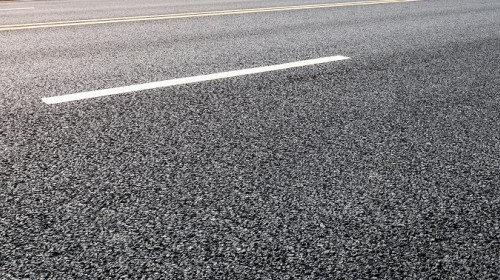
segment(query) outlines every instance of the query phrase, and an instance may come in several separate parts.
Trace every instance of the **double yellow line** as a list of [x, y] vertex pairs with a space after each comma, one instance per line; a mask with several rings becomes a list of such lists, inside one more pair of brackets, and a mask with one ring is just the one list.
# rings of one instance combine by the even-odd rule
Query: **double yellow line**
[[81, 20], [65, 21], [21, 24], [7, 25], [0, 25], [0, 31], [20, 30], [46, 28], [71, 26], [90, 25], [115, 23], [132, 22], [173, 19], [203, 17], [242, 14], [273, 12], [298, 10], [315, 9], [339, 7], [384, 4], [410, 2], [415, 2], [421, 0], [374, 0], [372, 1], [346, 2], [340, 3], [288, 6], [246, 9], [214, 11], [186, 13], [170, 14], [143, 16], [109, 18]]

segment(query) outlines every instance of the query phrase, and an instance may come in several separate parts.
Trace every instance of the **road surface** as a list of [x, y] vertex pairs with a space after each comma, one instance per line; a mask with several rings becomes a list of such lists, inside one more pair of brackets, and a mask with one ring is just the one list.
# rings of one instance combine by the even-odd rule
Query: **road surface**
[[[500, 0], [347, 1], [293, 0], [255, 1], [223, 0], [179, 1], [43, 0], [0, 2], [0, 279], [102, 279], [106, 278], [167, 279], [374, 279], [378, 278], [493, 279], [500, 276]], [[85, 99], [64, 101], [61, 97], [84, 93]], [[339, 56], [346, 59], [315, 63], [321, 59]], [[99, 89], [114, 93], [93, 96]], [[209, 75], [214, 79], [191, 80]], [[296, 66], [279, 70], [281, 64]], [[249, 69], [267, 70], [248, 74]]]

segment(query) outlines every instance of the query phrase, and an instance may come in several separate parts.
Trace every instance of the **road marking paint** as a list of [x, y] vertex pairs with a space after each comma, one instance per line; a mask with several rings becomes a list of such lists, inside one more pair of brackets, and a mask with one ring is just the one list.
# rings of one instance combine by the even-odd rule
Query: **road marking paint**
[[167, 87], [173, 86], [189, 84], [201, 82], [254, 74], [288, 69], [343, 60], [350, 59], [349, 57], [341, 56], [331, 56], [320, 58], [300, 61], [282, 64], [260, 67], [216, 73], [212, 74], [195, 76], [168, 80], [134, 85], [114, 88], [70, 94], [43, 98], [42, 101], [47, 104], [55, 104], [74, 101], [114, 95]]
[[0, 31], [31, 29], [70, 26], [89, 25], [113, 23], [128, 22], [134, 22], [156, 20], [203, 17], [242, 14], [256, 13], [301, 10], [339, 7], [368, 5], [414, 2], [421, 1], [422, 0], [372, 0], [370, 1], [347, 2], [339, 3], [334, 3], [307, 5], [290, 6], [259, 8], [247, 9], [229, 10], [202, 12], [172, 14], [141, 16], [127, 17], [107, 18], [52, 22], [19, 24], [9, 25], [0, 25]]
[[20, 10], [27, 10], [34, 9], [34, 7], [20, 7], [16, 8], [0, 8], [0, 11], [5, 11]]

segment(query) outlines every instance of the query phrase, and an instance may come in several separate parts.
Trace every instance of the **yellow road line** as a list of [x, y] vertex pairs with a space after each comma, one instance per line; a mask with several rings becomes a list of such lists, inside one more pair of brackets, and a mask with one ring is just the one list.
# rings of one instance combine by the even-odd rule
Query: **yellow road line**
[[301, 10], [339, 7], [384, 4], [410, 2], [422, 1], [420, 0], [373, 0], [369, 1], [349, 2], [307, 5], [287, 6], [262, 8], [244, 9], [200, 12], [171, 14], [125, 17], [80, 20], [66, 21], [35, 23], [18, 24], [10, 25], [0, 25], [0, 31], [32, 29], [57, 27], [70, 26], [89, 25], [113, 23], [128, 22], [135, 22], [155, 20], [160, 20], [186, 18], [204, 17], [226, 15], [243, 14], [256, 13]]

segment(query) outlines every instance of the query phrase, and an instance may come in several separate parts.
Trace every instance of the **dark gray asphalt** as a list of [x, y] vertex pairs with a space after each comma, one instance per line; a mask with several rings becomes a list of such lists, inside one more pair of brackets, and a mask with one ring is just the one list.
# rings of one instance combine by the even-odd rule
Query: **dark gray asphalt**
[[[499, 279], [500, 264], [500, 0], [429, 0], [411, 3], [239, 15], [0, 32], [0, 279], [94, 279], [115, 278], [156, 279], [379, 279]], [[106, 1], [54, 1], [0, 2], [0, 24], [149, 14], [318, 3], [313, 1], [158, 1]], [[342, 54], [353, 59], [334, 63], [56, 105], [42, 104], [42, 97], [316, 58]], [[34, 6], [35, 10], [1, 11], [3, 7]]]

